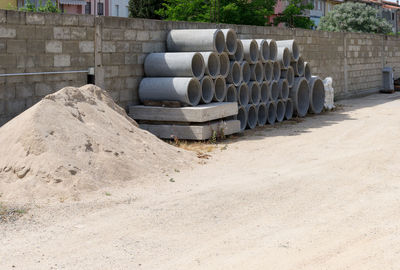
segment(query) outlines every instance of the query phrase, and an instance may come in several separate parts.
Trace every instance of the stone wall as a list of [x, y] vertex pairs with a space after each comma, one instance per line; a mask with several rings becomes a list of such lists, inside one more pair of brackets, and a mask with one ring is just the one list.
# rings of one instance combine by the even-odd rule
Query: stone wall
[[[356, 95], [378, 91], [382, 84], [382, 66], [392, 66], [395, 70], [395, 77], [400, 77], [400, 39], [392, 36], [350, 33], [335, 33], [297, 29], [233, 25], [218, 25], [206, 23], [175, 22], [139, 19], [108, 17], [95, 17], [87, 15], [45, 14], [0, 10], [0, 74], [35, 72], [86, 70], [90, 67], [95, 67], [96, 84], [108, 90], [116, 102], [125, 108], [130, 104], [138, 104], [137, 88], [143, 75], [143, 62], [148, 53], [165, 51], [165, 39], [169, 29], [222, 28], [233, 27], [241, 38], [273, 38], [278, 40], [295, 38], [299, 44], [304, 58], [311, 63], [313, 73], [324, 78], [328, 76], [333, 77], [335, 91], [337, 98], [344, 98]], [[69, 74], [24, 76], [0, 77], [0, 125], [40, 100], [44, 95], [54, 92], [67, 85], [77, 86], [85, 84], [87, 80], [86, 73], [73, 73]]]

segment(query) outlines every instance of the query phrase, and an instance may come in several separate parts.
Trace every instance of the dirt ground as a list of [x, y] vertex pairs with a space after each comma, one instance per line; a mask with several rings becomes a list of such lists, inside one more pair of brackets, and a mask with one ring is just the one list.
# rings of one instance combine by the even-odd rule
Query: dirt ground
[[198, 164], [191, 169], [176, 168], [173, 174], [160, 173], [159, 177], [144, 182], [149, 184], [132, 185], [90, 193], [84, 200], [33, 206], [17, 221], [0, 224], [0, 269], [298, 269], [398, 269], [400, 262], [400, 171], [398, 163], [400, 159], [400, 93], [392, 95], [379, 94], [341, 102], [338, 111], [307, 118], [299, 123], [288, 123], [245, 132], [245, 135], [220, 144], [206, 164]]

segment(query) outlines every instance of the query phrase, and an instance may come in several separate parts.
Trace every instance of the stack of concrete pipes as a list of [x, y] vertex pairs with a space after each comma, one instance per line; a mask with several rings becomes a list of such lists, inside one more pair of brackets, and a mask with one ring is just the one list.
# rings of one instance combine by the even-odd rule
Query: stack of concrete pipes
[[311, 68], [300, 55], [298, 46], [295, 40], [288, 40], [276, 41], [272, 39], [238, 39], [235, 31], [231, 29], [188, 29], [186, 30], [171, 30], [167, 37], [167, 53], [151, 53], [145, 58], [144, 69], [147, 77], [142, 80], [139, 87], [139, 97], [141, 101], [149, 100], [158, 101], [178, 101], [185, 105], [195, 106], [201, 103], [220, 102], [238, 102], [238, 114], [236, 118], [241, 122], [241, 130], [283, 121], [285, 119], [291, 119], [293, 115], [304, 117], [308, 112], [319, 113], [323, 110], [325, 92], [321, 79], [311, 75]]

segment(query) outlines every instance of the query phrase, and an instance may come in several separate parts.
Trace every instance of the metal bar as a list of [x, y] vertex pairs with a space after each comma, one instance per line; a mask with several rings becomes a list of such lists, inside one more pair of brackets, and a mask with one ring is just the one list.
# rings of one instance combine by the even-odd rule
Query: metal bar
[[20, 76], [37, 75], [43, 75], [58, 74], [62, 74], [79, 73], [87, 73], [90, 71], [86, 70], [81, 70], [79, 71], [65, 71], [47, 72], [41, 72], [23, 73], [16, 73], [4, 74], [0, 74], [0, 77], [16, 76]]

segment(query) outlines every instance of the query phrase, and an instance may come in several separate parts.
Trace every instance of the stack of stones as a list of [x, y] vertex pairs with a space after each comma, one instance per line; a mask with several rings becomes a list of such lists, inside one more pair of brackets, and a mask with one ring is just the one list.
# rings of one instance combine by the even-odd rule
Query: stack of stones
[[185, 106], [196, 106], [201, 103], [205, 104], [213, 102], [236, 102], [238, 106], [238, 114], [234, 117], [240, 121], [240, 130], [249, 129], [289, 119], [294, 115], [304, 117], [308, 112], [315, 113], [320, 113], [323, 108], [325, 91], [321, 79], [311, 75], [310, 65], [306, 62], [300, 54], [298, 46], [295, 40], [288, 40], [276, 41], [272, 39], [238, 39], [235, 31], [231, 29], [190, 29], [185, 30], [171, 30], [167, 37], [167, 53], [151, 53], [146, 57], [144, 67], [147, 78], [143, 79], [139, 87], [139, 97], [141, 101], [153, 100], [158, 101], [178, 101]]

